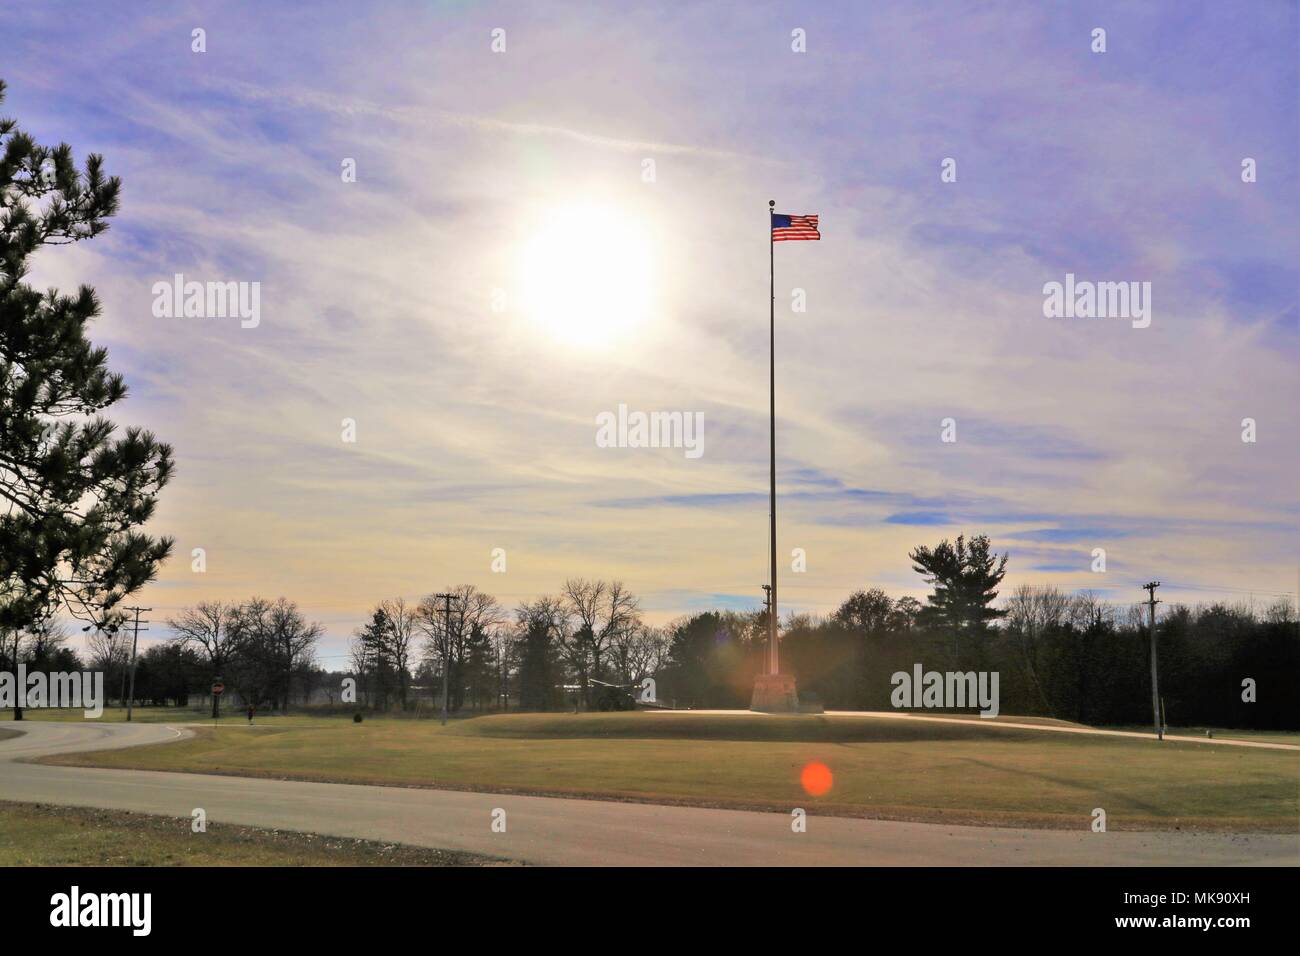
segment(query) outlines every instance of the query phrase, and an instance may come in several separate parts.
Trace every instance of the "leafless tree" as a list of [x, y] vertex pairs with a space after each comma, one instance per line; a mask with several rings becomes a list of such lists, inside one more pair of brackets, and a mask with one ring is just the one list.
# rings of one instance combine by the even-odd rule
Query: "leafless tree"
[[1100, 598], [1092, 591], [1085, 590], [1077, 593], [1070, 599], [1067, 615], [1069, 620], [1077, 630], [1083, 631], [1103, 623], [1113, 621], [1115, 613], [1113, 606]]
[[399, 597], [381, 603], [380, 607], [389, 622], [389, 635], [390, 655], [398, 676], [399, 686], [399, 699], [403, 709], [407, 707], [412, 660], [412, 655], [415, 650], [415, 640], [419, 632], [419, 619], [418, 608], [407, 604], [403, 598]]
[[349, 657], [352, 673], [360, 687], [363, 695], [363, 704], [368, 707], [373, 705], [371, 697], [369, 676], [372, 670], [375, 653], [374, 646], [364, 628], [359, 628], [354, 634], [349, 645]]
[[125, 680], [130, 658], [130, 635], [115, 624], [93, 628], [87, 635], [87, 651], [88, 661], [92, 669], [102, 671], [111, 688], [114, 675], [119, 677], [119, 700], [125, 700]]
[[620, 582], [590, 581], [575, 577], [564, 584], [564, 598], [569, 612], [577, 623], [564, 646], [565, 655], [581, 686], [584, 700], [588, 700], [590, 678], [603, 678], [606, 657], [614, 641], [640, 624], [638, 600]]
[[425, 637], [423, 659], [430, 668], [435, 666], [447, 674], [449, 711], [459, 709], [464, 693], [463, 673], [466, 657], [467, 641], [475, 634], [489, 635], [506, 621], [506, 614], [494, 596], [478, 590], [474, 585], [459, 585], [445, 592], [451, 595], [449, 615], [444, 600], [433, 594], [426, 596], [414, 612], [414, 628]]
[[[324, 632], [322, 624], [307, 622], [295, 604], [282, 597], [273, 603], [263, 598], [254, 598], [240, 607], [230, 626], [240, 641], [246, 642], [246, 658], [253, 658], [265, 670], [266, 687], [273, 702], [278, 702], [284, 712], [288, 709], [294, 671], [314, 662], [316, 644]], [[260, 696], [255, 690], [254, 697]]]
[[517, 635], [510, 626], [497, 627], [492, 633], [491, 641], [497, 676], [497, 701], [503, 710], [508, 710], [511, 687], [511, 676], [518, 662], [517, 647]]
[[[214, 679], [225, 676], [240, 654], [249, 636], [235, 626], [239, 615], [239, 606], [219, 601], [202, 602], [192, 608], [186, 608], [166, 622], [173, 632], [173, 640], [178, 644], [193, 648], [206, 658]], [[212, 718], [218, 718], [220, 695], [212, 694]]]
[[670, 643], [666, 633], [661, 629], [639, 624], [621, 631], [613, 640], [611, 646], [611, 656], [621, 681], [625, 683], [638, 684], [646, 677], [653, 677], [665, 664]]
[[1005, 625], [1032, 685], [1048, 713], [1054, 715], [1054, 710], [1043, 686], [1040, 671], [1040, 658], [1041, 642], [1046, 630], [1062, 625], [1071, 609], [1071, 597], [1058, 589], [1048, 586], [1019, 585], [1007, 602]]

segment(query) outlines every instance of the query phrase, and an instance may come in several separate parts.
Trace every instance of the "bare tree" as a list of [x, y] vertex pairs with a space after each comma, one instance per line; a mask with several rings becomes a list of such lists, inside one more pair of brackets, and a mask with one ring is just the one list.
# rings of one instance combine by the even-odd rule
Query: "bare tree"
[[1048, 629], [1059, 627], [1070, 613], [1072, 602], [1068, 595], [1056, 588], [1048, 586], [1019, 585], [1008, 600], [1006, 610], [1006, 626], [1032, 685], [1049, 714], [1055, 716], [1055, 712], [1043, 686], [1040, 671], [1041, 642]]
[[511, 687], [510, 677], [518, 662], [516, 643], [518, 637], [510, 627], [498, 627], [491, 634], [491, 642], [496, 669], [497, 685], [497, 701], [503, 710], [508, 710]]
[[38, 663], [48, 660], [68, 640], [69, 633], [65, 625], [57, 620], [50, 618], [38, 622], [27, 628], [28, 638], [26, 651], [28, 659]]
[[[17, 672], [18, 665], [22, 662], [24, 653], [24, 636], [22, 628], [10, 628], [7, 633], [0, 631], [0, 667]], [[13, 709], [15, 721], [23, 721], [22, 694], [18, 693], [14, 696]]]
[[119, 676], [119, 701], [125, 700], [125, 680], [130, 658], [130, 636], [115, 623], [95, 627], [89, 633], [87, 639], [88, 661], [92, 669], [104, 672], [106, 682], [112, 687], [112, 677]]
[[584, 702], [589, 702], [590, 678], [602, 679], [608, 651], [615, 640], [631, 631], [640, 624], [638, 600], [620, 582], [590, 581], [576, 577], [565, 582], [564, 597], [569, 612], [577, 622], [564, 647], [565, 655], [581, 686]]
[[[236, 626], [239, 610], [238, 606], [218, 601], [200, 603], [194, 607], [186, 608], [166, 622], [174, 633], [173, 640], [179, 645], [193, 648], [206, 658], [212, 672], [213, 679], [226, 676], [230, 666], [236, 662], [248, 640], [248, 634]], [[218, 718], [220, 695], [212, 694], [212, 718]]]
[[325, 630], [319, 623], [308, 623], [294, 603], [282, 597], [273, 603], [261, 598], [254, 598], [240, 607], [230, 626], [241, 641], [246, 642], [245, 661], [252, 659], [264, 672], [257, 688], [249, 687], [253, 699], [259, 697], [262, 690], [268, 691], [273, 702], [278, 702], [283, 712], [288, 710], [294, 671], [314, 662], [314, 647]]
[[611, 642], [611, 656], [620, 679], [623, 683], [638, 684], [646, 678], [655, 676], [665, 664], [670, 643], [666, 633], [661, 629], [639, 624], [622, 630]]
[[1070, 622], [1078, 631], [1084, 631], [1114, 620], [1115, 612], [1113, 606], [1100, 598], [1092, 591], [1085, 590], [1077, 593], [1070, 599], [1067, 615]]
[[444, 601], [435, 594], [426, 596], [414, 612], [414, 626], [424, 637], [424, 662], [431, 667], [435, 666], [446, 675], [449, 689], [447, 707], [449, 711], [458, 710], [463, 700], [464, 688], [463, 676], [467, 643], [472, 633], [489, 634], [505, 622], [506, 616], [501, 606], [493, 596], [479, 590], [473, 585], [459, 585], [445, 593], [451, 594], [449, 615]]
[[[46, 665], [61, 645], [67, 641], [68, 633], [64, 625], [49, 616], [22, 628], [14, 628], [5, 633], [0, 631], [0, 670], [8, 669], [16, 671], [20, 663], [39, 666]], [[24, 720], [22, 702], [25, 694], [21, 691], [14, 696], [13, 711], [15, 721]]]
[[400, 705], [405, 709], [408, 702], [412, 657], [415, 647], [415, 639], [419, 631], [418, 624], [419, 620], [418, 607], [409, 606], [402, 597], [381, 602], [380, 608], [389, 622], [389, 634], [390, 656], [397, 673]]
[[352, 672], [361, 689], [364, 706], [372, 706], [369, 676], [372, 670], [375, 653], [374, 645], [365, 627], [356, 630], [349, 644], [349, 656]]

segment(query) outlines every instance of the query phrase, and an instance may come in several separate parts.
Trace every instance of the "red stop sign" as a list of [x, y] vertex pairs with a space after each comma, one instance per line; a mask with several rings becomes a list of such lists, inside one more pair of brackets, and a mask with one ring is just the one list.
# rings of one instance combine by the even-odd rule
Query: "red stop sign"
[[211, 690], [213, 695], [221, 695], [225, 689], [223, 683], [218, 682], [213, 684]]

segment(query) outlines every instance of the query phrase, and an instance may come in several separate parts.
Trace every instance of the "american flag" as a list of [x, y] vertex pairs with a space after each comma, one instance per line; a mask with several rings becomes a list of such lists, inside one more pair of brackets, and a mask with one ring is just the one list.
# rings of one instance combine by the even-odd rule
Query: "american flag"
[[818, 223], [818, 215], [803, 216], [771, 213], [772, 241], [819, 240]]

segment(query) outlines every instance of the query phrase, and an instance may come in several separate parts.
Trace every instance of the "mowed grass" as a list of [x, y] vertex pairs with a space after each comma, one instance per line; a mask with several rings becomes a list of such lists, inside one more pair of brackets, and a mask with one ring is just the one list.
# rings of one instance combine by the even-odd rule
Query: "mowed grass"
[[493, 864], [499, 862], [470, 854], [209, 822], [204, 833], [192, 833], [190, 819], [176, 819], [128, 812], [0, 801], [0, 866], [456, 866]]
[[[444, 729], [435, 722], [294, 718], [255, 726], [197, 727], [197, 737], [157, 746], [45, 758], [53, 763], [392, 785], [560, 795], [789, 811], [795, 805], [821, 813], [919, 821], [1079, 828], [1090, 825], [1093, 808], [1105, 808], [1110, 829], [1196, 828], [1295, 832], [1300, 818], [1300, 753], [999, 728], [976, 721], [956, 723], [843, 716], [710, 715], [677, 713], [499, 715], [454, 721]], [[814, 797], [801, 788], [801, 770], [813, 761], [825, 764], [834, 776], [830, 792]]]

